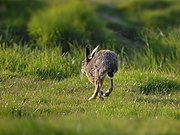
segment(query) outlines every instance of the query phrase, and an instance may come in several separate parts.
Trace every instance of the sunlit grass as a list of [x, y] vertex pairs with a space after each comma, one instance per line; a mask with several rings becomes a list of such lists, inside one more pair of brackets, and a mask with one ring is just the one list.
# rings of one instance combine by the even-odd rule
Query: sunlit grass
[[[179, 118], [179, 91], [180, 81], [177, 75], [163, 75], [161, 79], [157, 80], [156, 78], [161, 76], [160, 73], [152, 73], [137, 71], [119, 71], [115, 79], [115, 89], [110, 97], [106, 99], [103, 102], [98, 99], [92, 102], [88, 102], [87, 100], [91, 95], [93, 91], [94, 87], [83, 76], [82, 80], [78, 77], [71, 78], [63, 80], [64, 81], [43, 80], [36, 78], [13, 77], [12, 79], [8, 78], [1, 78], [1, 115], [9, 116], [14, 117], [49, 117], [58, 115], [59, 117], [71, 115], [80, 115], [95, 116], [110, 117], [114, 118], [118, 117], [133, 118], [146, 118], [150, 117], [175, 118]], [[108, 88], [109, 83], [107, 79], [105, 82], [104, 91]], [[164, 82], [164, 77], [169, 78]], [[167, 82], [168, 80], [172, 82]]]
[[[14, 134], [18, 134], [23, 132], [29, 132], [26, 134], [37, 133], [47, 134], [52, 133], [57, 134], [62, 132], [68, 134], [81, 134], [83, 131], [86, 135], [91, 133], [107, 134], [113, 132], [127, 134], [143, 134], [144, 132], [158, 134], [178, 134], [178, 129], [180, 114], [180, 96], [179, 92], [180, 78], [175, 74], [169, 74], [161, 72], [150, 72], [138, 70], [120, 70], [115, 76], [115, 80], [114, 82], [115, 88], [111, 95], [103, 101], [98, 98], [91, 102], [87, 101], [93, 92], [94, 86], [88, 82], [86, 77], [81, 78], [80, 76], [75, 77], [62, 80], [63, 81], [51, 80], [48, 79], [44, 80], [33, 77], [23, 77], [11, 74], [11, 78], [6, 76], [4, 72], [0, 79], [0, 114], [1, 118], [0, 125], [1, 133]], [[104, 92], [109, 86], [109, 79], [105, 79]], [[163, 81], [166, 79], [172, 82], [172, 86], [167, 83]], [[141, 88], [149, 90], [149, 93], [143, 93]], [[164, 93], [160, 91], [168, 88], [169, 91]], [[13, 130], [7, 130], [8, 124]], [[24, 126], [23, 130], [19, 127]], [[162, 79], [158, 80], [157, 81], [157, 77]]]
[[[120, 1], [116, 0], [94, 1], [93, 4], [97, 4], [94, 9], [92, 3], [79, 1], [66, 0], [62, 1], [57, 0], [41, 2], [37, 5], [22, 6], [25, 12], [19, 15], [19, 6], [26, 5], [26, 1], [23, 0], [11, 8], [7, 7], [15, 3], [2, 2], [4, 6], [0, 6], [0, 10], [3, 12], [1, 26], [12, 24], [14, 32], [10, 27], [0, 35], [0, 135], [39, 134], [70, 134], [74, 135], [91, 134], [104, 135], [115, 134], [129, 135], [133, 134], [140, 135], [148, 134], [159, 135], [179, 135], [180, 121], [180, 52], [179, 21], [178, 17], [179, 13], [179, 1], [168, 1], [124, 0]], [[90, 45], [91, 51], [95, 45], [101, 41], [105, 43], [100, 45], [100, 49], [111, 49], [117, 53], [119, 61], [119, 71], [115, 74], [114, 83], [114, 90], [110, 96], [103, 101], [98, 98], [90, 102], [88, 99], [93, 93], [94, 87], [80, 72], [81, 66], [81, 62], [84, 58], [84, 49], [80, 43], [88, 40], [96, 43]], [[110, 26], [99, 17], [104, 13], [112, 19], [113, 17], [118, 18], [121, 22], [117, 25], [112, 23], [113, 31], [118, 34], [112, 35]], [[108, 88], [110, 83], [107, 77], [103, 86], [104, 93]], [[62, 50], [61, 45], [71, 48], [68, 53], [62, 54]], [[32, 42], [27, 37], [27, 27], [32, 36]], [[136, 40], [140, 43], [140, 49], [134, 48]], [[20, 35], [22, 39], [17, 43], [15, 39]], [[11, 14], [16, 17], [12, 23], [10, 18]], [[121, 39], [130, 41], [123, 45]], [[30, 11], [29, 7], [34, 7], [34, 12]], [[119, 41], [113, 41], [118, 38], [114, 36], [120, 36]], [[100, 14], [98, 8], [103, 9]], [[22, 32], [15, 34], [18, 30]], [[16, 26], [21, 29], [16, 30]], [[106, 40], [111, 42], [106, 44]]]
[[85, 41], [89, 40], [88, 41], [95, 44], [104, 43], [111, 41], [111, 35], [109, 30], [105, 27], [105, 23], [101, 20], [99, 19], [91, 5], [87, 2], [80, 0], [73, 1], [71, 0], [70, 1], [57, 3], [56, 5], [50, 6], [33, 14], [28, 24], [28, 32], [31, 37], [36, 41], [38, 45], [42, 47], [47, 46], [55, 46], [59, 45], [64, 47], [64, 46], [68, 47], [68, 42], [73, 43], [77, 45], [79, 45]]
[[[23, 132], [34, 133], [40, 133], [45, 134], [52, 133], [56, 134], [60, 133], [73, 134], [79, 134], [83, 132], [87, 134], [93, 133], [106, 134], [114, 131], [118, 133], [129, 134], [134, 133], [139, 135], [145, 132], [150, 133], [151, 131], [151, 123], [156, 123], [158, 128], [153, 130], [154, 133], [161, 134], [177, 134], [177, 126], [171, 128], [164, 123], [164, 129], [161, 128], [163, 122], [166, 121], [179, 124], [178, 123], [180, 116], [180, 95], [179, 97], [180, 79], [177, 73], [180, 71], [175, 72], [169, 68], [161, 67], [161, 70], [157, 70], [156, 66], [160, 68], [158, 64], [154, 63], [155, 68], [151, 65], [152, 60], [156, 61], [156, 57], [153, 55], [148, 56], [148, 53], [134, 53], [133, 55], [142, 59], [133, 59], [128, 57], [123, 50], [119, 54], [119, 71], [115, 74], [115, 78], [114, 82], [115, 88], [111, 95], [103, 101], [97, 98], [97, 99], [89, 103], [88, 99], [93, 92], [94, 86], [90, 84], [85, 76], [81, 76], [80, 71], [80, 64], [83, 57], [83, 50], [72, 50], [72, 53], [68, 55], [62, 56], [60, 48], [41, 49], [28, 47], [23, 47], [15, 45], [11, 47], [6, 47], [2, 45], [0, 52], [1, 56], [0, 61], [0, 116], [2, 119], [0, 123], [4, 123], [4, 119], [6, 123], [0, 126], [1, 134], [19, 134]], [[122, 126], [123, 126], [133, 121], [134, 125], [129, 126], [126, 131], [120, 126], [114, 126], [121, 121]], [[85, 131], [83, 126], [78, 131], [75, 129], [80, 128], [74, 123], [78, 122], [80, 125], [89, 124]], [[106, 79], [103, 89], [104, 91], [108, 89], [110, 80]], [[12, 130], [7, 130], [7, 125], [13, 126]], [[143, 68], [142, 60], [147, 60]], [[22, 126], [23, 124], [25, 131], [18, 128]], [[139, 126], [139, 131], [136, 130], [135, 126]], [[99, 124], [94, 126], [94, 121]], [[134, 66], [132, 62], [134, 63], [140, 66]], [[176, 67], [172, 61], [172, 67]], [[44, 125], [44, 128], [43, 128], [39, 125]], [[110, 126], [106, 125], [110, 122]], [[9, 120], [14, 122], [9, 123]]]
[[54, 48], [48, 49], [48, 48], [42, 51], [36, 48], [37, 49], [33, 49], [30, 47], [25, 46], [23, 47], [19, 46], [15, 44], [11, 47], [6, 47], [3, 45], [0, 46], [1, 50], [0, 51], [1, 58], [0, 56], [0, 64], [1, 62], [0, 69], [3, 70], [8, 70], [12, 72], [16, 72], [21, 74], [22, 75], [33, 75], [41, 77], [39, 78], [44, 78], [63, 79], [67, 77], [73, 76], [78, 74], [80, 69], [80, 64], [82, 63], [78, 60], [82, 57], [82, 51], [79, 52], [78, 50], [71, 55], [69, 53], [62, 55], [62, 51], [61, 48]]

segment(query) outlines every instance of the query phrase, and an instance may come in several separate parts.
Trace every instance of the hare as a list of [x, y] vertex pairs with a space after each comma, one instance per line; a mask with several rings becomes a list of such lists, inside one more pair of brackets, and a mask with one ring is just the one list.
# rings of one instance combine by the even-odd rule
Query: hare
[[[89, 81], [95, 85], [95, 89], [93, 95], [88, 99], [90, 100], [95, 99], [99, 92], [99, 97], [102, 101], [104, 98], [104, 97], [108, 97], [111, 93], [113, 90], [113, 78], [118, 69], [118, 59], [115, 53], [109, 50], [104, 50], [98, 51], [98, 46], [93, 50], [91, 54], [90, 53], [89, 46], [86, 46], [85, 51], [85, 60], [82, 61], [82, 67], [81, 72], [86, 74], [86, 77], [87, 75]], [[102, 87], [104, 79], [107, 74], [110, 79], [110, 87], [103, 95]]]

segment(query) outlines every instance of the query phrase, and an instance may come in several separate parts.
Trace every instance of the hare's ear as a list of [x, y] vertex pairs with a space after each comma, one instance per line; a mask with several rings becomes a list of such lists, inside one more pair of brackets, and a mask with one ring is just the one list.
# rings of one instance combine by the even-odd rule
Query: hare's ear
[[96, 53], [98, 51], [99, 45], [92, 51], [91, 56], [92, 59], [93, 57]]
[[89, 59], [90, 51], [89, 46], [88, 44], [85, 48], [85, 59], [88, 60]]

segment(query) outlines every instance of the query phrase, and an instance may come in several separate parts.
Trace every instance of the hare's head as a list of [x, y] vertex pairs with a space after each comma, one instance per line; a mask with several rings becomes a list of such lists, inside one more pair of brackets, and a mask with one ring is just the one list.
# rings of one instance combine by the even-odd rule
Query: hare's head
[[82, 61], [82, 65], [81, 72], [84, 73], [86, 72], [86, 67], [88, 64], [92, 59], [98, 50], [99, 45], [93, 50], [91, 54], [90, 55], [90, 50], [88, 44], [85, 48], [85, 59]]

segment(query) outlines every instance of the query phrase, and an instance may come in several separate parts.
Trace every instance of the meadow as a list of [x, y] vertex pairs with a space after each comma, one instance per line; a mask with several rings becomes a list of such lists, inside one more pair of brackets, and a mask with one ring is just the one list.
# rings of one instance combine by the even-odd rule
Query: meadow
[[[64, 134], [69, 135], [96, 134], [129, 135], [133, 134], [138, 135], [179, 135], [180, 121], [180, 32], [179, 24], [180, 20], [178, 16], [180, 12], [180, 8], [179, 1], [174, 0], [170, 1], [166, 0], [151, 1], [139, 0], [124, 0], [120, 1], [116, 0], [90, 0], [86, 2], [81, 0], [74, 1], [70, 0], [66, 1], [49, 0], [41, 1], [34, 0], [31, 2], [24, 0], [18, 1], [0, 1], [0, 8], [0, 26], [1, 33], [0, 38], [0, 134], [5, 135], [15, 135], [24, 134], [28, 135], [45, 134]], [[100, 44], [100, 49], [110, 49], [116, 52], [119, 62], [119, 70], [115, 75], [114, 82], [115, 88], [111, 95], [103, 101], [98, 98], [92, 101], [87, 101], [93, 92], [94, 87], [81, 72], [81, 62], [84, 58], [84, 46], [90, 44], [91, 51], [96, 45]], [[107, 77], [103, 87], [104, 92], [109, 87], [110, 83]], [[24, 12], [19, 14], [20, 6]]]

